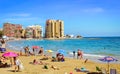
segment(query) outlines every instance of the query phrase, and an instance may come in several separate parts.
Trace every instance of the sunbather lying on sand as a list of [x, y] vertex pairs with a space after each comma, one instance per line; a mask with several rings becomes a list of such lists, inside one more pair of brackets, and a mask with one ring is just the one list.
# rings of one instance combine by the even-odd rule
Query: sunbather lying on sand
[[50, 58], [46, 55], [43, 55], [45, 56], [41, 59], [39, 60], [48, 60]]
[[49, 64], [41, 61], [42, 60], [38, 61], [35, 59], [33, 61], [34, 66], [35, 65], [37, 64], [42, 65], [46, 65]]
[[53, 68], [55, 70], [59, 70], [59, 68], [55, 66], [52, 65], [51, 68]]

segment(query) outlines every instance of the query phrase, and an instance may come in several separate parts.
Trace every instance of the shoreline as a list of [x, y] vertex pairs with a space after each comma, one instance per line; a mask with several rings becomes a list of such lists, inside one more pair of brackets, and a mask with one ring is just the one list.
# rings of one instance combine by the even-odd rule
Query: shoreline
[[[92, 54], [86, 53], [84, 54], [85, 58], [87, 58], [93, 61], [98, 62], [100, 62], [96, 59], [101, 58], [105, 56], [107, 55], [96, 54]], [[68, 57], [69, 58], [71, 58], [72, 54], [72, 52], [68, 52], [70, 53]], [[18, 41], [23, 40], [25, 39], [22, 39], [18, 40], [10, 40], [13, 41]], [[120, 60], [119, 56], [113, 56], [119, 59], [117, 60]], [[17, 49], [18, 50], [12, 50], [15, 51], [21, 51]], [[11, 47], [14, 48], [16, 47]], [[19, 48], [22, 49], [24, 48]], [[33, 38], [32, 40], [34, 40]], [[118, 63], [120, 63], [119, 61]], [[9, 42], [9, 41], [8, 40], [8, 42]], [[30, 49], [31, 49], [31, 48], [30, 47]], [[56, 52], [56, 51], [55, 50], [55, 52]], [[55, 53], [54, 54], [55, 56]]]
[[[97, 59], [99, 59], [105, 57], [105, 55], [101, 55], [91, 54], [93, 55], [89, 54], [84, 54], [83, 56], [83, 60], [87, 59], [92, 62], [94, 62], [98, 63], [96, 62], [101, 63], [105, 63], [107, 62], [102, 62]], [[75, 57], [76, 58], [73, 58], [73, 55], [72, 54], [68, 54], [68, 55], [64, 57], [70, 59], [75, 59], [77, 60], [77, 53]], [[115, 63], [120, 64], [120, 57], [118, 56], [119, 57], [114, 57], [118, 59], [118, 61], [116, 62], [111, 62], [115, 64]], [[9, 49], [9, 51], [13, 51], [19, 53], [20, 53], [20, 51], [18, 50], [13, 50]], [[52, 56], [56, 57], [54, 56], [56, 56], [56, 52], [54, 52], [53, 54], [52, 52]], [[44, 50], [45, 54], [45, 55], [49, 52], [45, 51]], [[22, 51], [23, 54], [25, 52], [23, 51]], [[37, 56], [39, 56], [38, 54]], [[72, 53], [72, 52], [71, 51], [71, 53]]]

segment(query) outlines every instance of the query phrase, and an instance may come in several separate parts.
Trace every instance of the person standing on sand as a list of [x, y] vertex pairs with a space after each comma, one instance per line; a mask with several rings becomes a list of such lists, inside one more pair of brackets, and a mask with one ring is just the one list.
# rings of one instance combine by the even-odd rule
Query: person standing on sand
[[82, 57], [81, 51], [78, 49], [77, 55], [77, 59], [81, 59]]
[[19, 57], [14, 57], [15, 70], [15, 72], [17, 71], [21, 71], [20, 70], [21, 61], [17, 58]]
[[75, 51], [73, 51], [73, 58], [75, 58]]
[[5, 48], [5, 44], [6, 46], [5, 41], [3, 38], [1, 41], [2, 46], [0, 47]]
[[79, 59], [80, 54], [80, 50], [78, 48], [77, 55], [77, 59]]

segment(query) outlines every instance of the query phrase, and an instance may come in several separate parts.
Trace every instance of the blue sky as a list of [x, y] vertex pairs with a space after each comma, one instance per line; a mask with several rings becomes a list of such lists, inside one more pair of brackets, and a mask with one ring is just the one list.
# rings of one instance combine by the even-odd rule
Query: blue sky
[[83, 36], [120, 36], [120, 0], [0, 0], [0, 28], [4, 27], [3, 26], [3, 23], [8, 22], [14, 23], [17, 24], [22, 24], [24, 28], [25, 27], [29, 25], [38, 24], [40, 24], [43, 28], [44, 30], [46, 20], [49, 19], [59, 19], [64, 21], [65, 30], [65, 34], [79, 34]]

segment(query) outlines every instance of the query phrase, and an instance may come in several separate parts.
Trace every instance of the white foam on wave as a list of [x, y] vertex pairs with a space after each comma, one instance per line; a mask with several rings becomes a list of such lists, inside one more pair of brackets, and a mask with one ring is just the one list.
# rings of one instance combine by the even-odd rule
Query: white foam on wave
[[89, 56], [94, 57], [106, 57], [102, 55], [101, 55], [89, 54], [83, 54], [83, 56], [86, 56], [91, 57]]
[[[88, 57], [101, 57], [99, 58], [106, 57], [104, 55], [100, 55], [92, 54], [88, 54], [84, 53], [83, 56]], [[71, 52], [68, 53], [69, 55], [73, 55], [73, 53]], [[77, 53], [76, 54], [77, 56]]]

